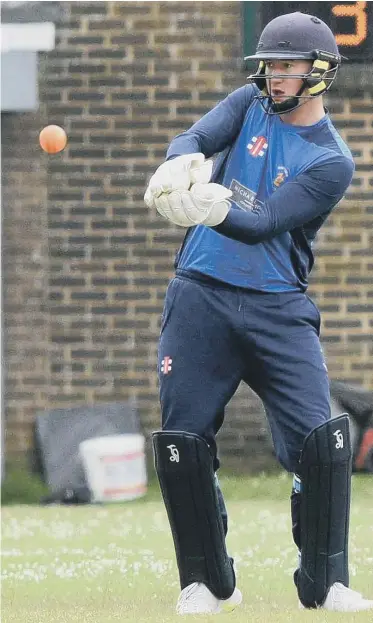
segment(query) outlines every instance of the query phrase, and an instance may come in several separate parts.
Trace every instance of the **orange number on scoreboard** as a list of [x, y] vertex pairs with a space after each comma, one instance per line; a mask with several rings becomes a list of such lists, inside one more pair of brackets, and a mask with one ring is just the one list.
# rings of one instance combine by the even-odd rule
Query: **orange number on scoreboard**
[[338, 17], [351, 17], [355, 18], [355, 32], [352, 34], [336, 34], [336, 40], [338, 45], [353, 46], [357, 46], [366, 39], [368, 32], [368, 17], [366, 11], [367, 2], [358, 2], [360, 1], [354, 3], [345, 5], [337, 4], [332, 7], [332, 12]]

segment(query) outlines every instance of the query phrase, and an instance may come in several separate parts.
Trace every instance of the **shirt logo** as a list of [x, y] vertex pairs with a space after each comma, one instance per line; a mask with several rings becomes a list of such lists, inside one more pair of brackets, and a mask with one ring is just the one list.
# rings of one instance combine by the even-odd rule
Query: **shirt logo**
[[172, 370], [172, 358], [168, 356], [167, 356], [163, 358], [161, 364], [161, 372], [166, 375], [167, 374]]
[[277, 174], [273, 182], [274, 187], [277, 188], [286, 180], [289, 174], [289, 172], [287, 168], [281, 165], [277, 167]]
[[255, 157], [260, 156], [258, 157], [263, 157], [266, 152], [268, 145], [267, 139], [263, 136], [258, 136], [260, 137], [253, 136], [250, 143], [248, 143], [247, 148], [250, 154]]
[[259, 210], [262, 204], [257, 198], [255, 193], [250, 189], [246, 187], [237, 180], [233, 178], [229, 188], [232, 192], [232, 201], [240, 208], [246, 211]]

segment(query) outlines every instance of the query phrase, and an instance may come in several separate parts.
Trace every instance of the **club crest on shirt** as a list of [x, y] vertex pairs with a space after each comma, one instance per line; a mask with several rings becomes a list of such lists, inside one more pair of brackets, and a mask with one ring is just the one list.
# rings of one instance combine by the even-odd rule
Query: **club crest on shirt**
[[289, 172], [287, 168], [281, 165], [277, 167], [277, 173], [275, 179], [273, 180], [273, 184], [275, 189], [282, 185], [285, 181], [289, 175]]

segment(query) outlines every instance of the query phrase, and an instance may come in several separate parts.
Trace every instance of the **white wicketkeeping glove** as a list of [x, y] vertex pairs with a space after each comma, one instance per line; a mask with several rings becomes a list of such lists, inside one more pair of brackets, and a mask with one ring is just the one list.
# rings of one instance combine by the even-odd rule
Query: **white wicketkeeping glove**
[[195, 183], [190, 190], [176, 190], [170, 193], [163, 193], [158, 197], [154, 199], [155, 206], [160, 214], [175, 224], [184, 227], [190, 227], [199, 224], [203, 224], [209, 226], [215, 226], [221, 223], [226, 217], [231, 206], [228, 198], [232, 196], [232, 192], [224, 186], [214, 183]]
[[155, 208], [154, 200], [163, 193], [170, 193], [176, 190], [189, 190], [192, 184], [197, 182], [204, 183], [208, 183], [211, 177], [213, 164], [211, 160], [205, 160], [204, 154], [200, 153], [193, 153], [179, 156], [160, 165], [150, 180], [144, 196], [144, 200], [148, 207]]

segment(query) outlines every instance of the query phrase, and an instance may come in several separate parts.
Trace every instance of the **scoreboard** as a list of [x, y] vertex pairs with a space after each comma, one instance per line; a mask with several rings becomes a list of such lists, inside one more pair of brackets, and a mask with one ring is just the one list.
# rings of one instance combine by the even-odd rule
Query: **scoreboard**
[[279, 15], [299, 11], [317, 16], [330, 27], [335, 36], [341, 55], [347, 58], [343, 63], [369, 63], [373, 61], [373, 1], [341, 2], [300, 2], [267, 1], [263, 2], [244, 2], [243, 14], [244, 20], [244, 56], [255, 53], [255, 47], [261, 32], [267, 23]]

